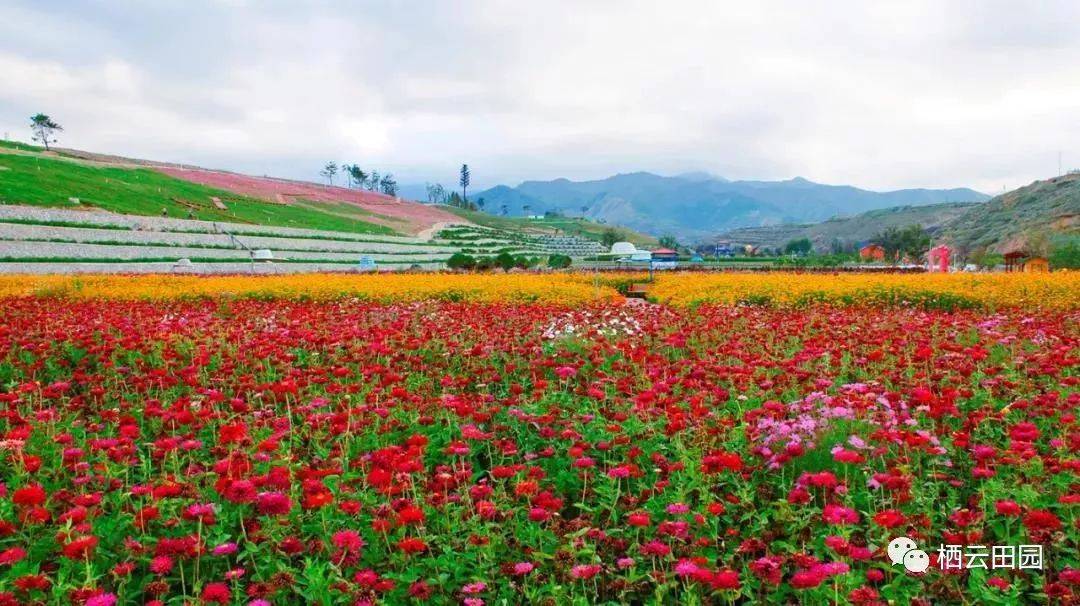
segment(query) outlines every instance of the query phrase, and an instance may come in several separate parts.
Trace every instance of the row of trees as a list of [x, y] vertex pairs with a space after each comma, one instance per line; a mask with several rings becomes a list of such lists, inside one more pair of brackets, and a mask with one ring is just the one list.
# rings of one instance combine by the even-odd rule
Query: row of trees
[[391, 173], [380, 175], [379, 171], [365, 172], [358, 164], [338, 163], [332, 161], [327, 163], [319, 173], [330, 185], [334, 185], [334, 179], [340, 173], [344, 178], [346, 187], [371, 191], [377, 191], [387, 195], [396, 196], [398, 192], [398, 184]]
[[[507, 252], [503, 252], [495, 256], [483, 256], [477, 257], [464, 253], [454, 253], [446, 262], [448, 269], [461, 270], [480, 270], [501, 269], [508, 271], [515, 268], [522, 269], [528, 269], [536, 267], [542, 262], [540, 257], [521, 255], [513, 255]], [[573, 261], [567, 255], [553, 254], [547, 258], [547, 267], [559, 269], [569, 267]]]
[[[436, 183], [426, 183], [427, 200], [429, 204], [442, 204], [469, 210], [484, 210], [486, 205], [484, 198], [478, 198], [475, 202], [469, 201], [456, 191], [448, 192], [443, 185]], [[504, 216], [506, 213], [507, 205], [502, 206]]]
[[[887, 259], [896, 259], [901, 258], [918, 259], [927, 253], [931, 244], [931, 238], [929, 234], [921, 225], [915, 224], [904, 227], [890, 227], [877, 233], [870, 239], [870, 243], [879, 245], [883, 248]], [[788, 241], [783, 248], [776, 251], [787, 255], [804, 256], [813, 253], [813, 244], [809, 238], [804, 237]], [[830, 254], [835, 255], [852, 255], [858, 253], [858, 248], [855, 243], [842, 240], [837, 238], [830, 244]]]
[[[483, 198], [479, 198], [475, 203], [468, 200], [467, 191], [471, 183], [471, 172], [468, 164], [462, 164], [459, 173], [459, 185], [461, 189], [460, 196], [456, 191], [450, 192], [441, 183], [427, 183], [426, 187], [428, 204], [443, 204], [470, 210], [484, 210], [485, 202]], [[503, 205], [503, 214], [506, 214], [506, 205]]]
[[931, 245], [931, 237], [921, 225], [914, 224], [903, 228], [895, 227], [889, 227], [875, 235], [871, 240], [883, 248], [887, 259], [893, 259], [904, 257], [911, 259], [918, 259], [927, 253]]

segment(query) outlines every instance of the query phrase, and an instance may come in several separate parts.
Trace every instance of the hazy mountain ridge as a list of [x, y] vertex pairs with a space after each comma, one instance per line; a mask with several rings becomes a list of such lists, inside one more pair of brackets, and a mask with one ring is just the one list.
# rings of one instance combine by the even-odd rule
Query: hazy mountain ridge
[[903, 227], [915, 224], [923, 226], [938, 241], [947, 243], [961, 251], [985, 250], [1002, 253], [1017, 250], [1025, 250], [1034, 254], [1047, 254], [1041, 248], [1059, 238], [1080, 236], [1080, 174], [1070, 174], [1036, 182], [998, 196], [984, 203], [949, 203], [914, 206], [909, 205], [869, 211], [849, 217], [837, 218], [814, 224], [788, 224], [733, 229], [719, 234], [716, 240], [774, 248], [782, 247], [791, 240], [805, 237], [811, 240], [816, 250], [824, 252], [832, 248], [834, 240], [846, 245], [860, 244], [870, 241], [876, 234], [889, 227]]
[[712, 239], [717, 233], [736, 228], [821, 221], [840, 215], [851, 215], [875, 209], [903, 205], [923, 205], [949, 201], [984, 201], [990, 197], [967, 188], [939, 190], [917, 189], [875, 192], [850, 186], [822, 185], [799, 177], [784, 181], [728, 181], [702, 172], [668, 177], [645, 172], [617, 174], [606, 179], [574, 182], [564, 178], [548, 181], [526, 181], [516, 187], [500, 186], [474, 194], [483, 198], [488, 212], [501, 213], [504, 207], [509, 214], [524, 214], [527, 205], [531, 215], [555, 211], [623, 225], [655, 235], [673, 234], [685, 240]]

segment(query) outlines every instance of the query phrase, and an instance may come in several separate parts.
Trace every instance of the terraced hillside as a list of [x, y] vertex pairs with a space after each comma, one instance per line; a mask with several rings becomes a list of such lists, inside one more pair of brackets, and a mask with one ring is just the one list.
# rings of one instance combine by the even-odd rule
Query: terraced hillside
[[[47, 152], [38, 147], [0, 141], [0, 272], [134, 272], [189, 271], [205, 273], [239, 272], [358, 271], [363, 258], [365, 269], [397, 270], [410, 268], [439, 269], [457, 251], [483, 258], [504, 253], [543, 258], [555, 253], [580, 258], [603, 252], [598, 241], [608, 227], [580, 219], [527, 220], [503, 218], [446, 207], [425, 205], [371, 192], [265, 177], [258, 177], [64, 149]], [[619, 234], [645, 245], [650, 239], [624, 230]], [[256, 250], [260, 256], [271, 255], [272, 262], [252, 263]]]
[[538, 219], [498, 216], [478, 211], [473, 211], [443, 205], [441, 208], [473, 224], [507, 232], [562, 237], [575, 237], [585, 240], [600, 241], [607, 230], [614, 230], [619, 240], [629, 241], [640, 247], [657, 247], [657, 240], [653, 237], [624, 227], [604, 224], [578, 217], [548, 216]]
[[[502, 252], [544, 258], [555, 253], [581, 257], [597, 253], [598, 243], [571, 237], [562, 238], [528, 235], [466, 224], [448, 226], [426, 237], [307, 229], [118, 214], [110, 212], [0, 205], [0, 273], [75, 273], [90, 272], [149, 273], [172, 272], [216, 273], [282, 273], [324, 271], [348, 271], [377, 270], [442, 269], [450, 256], [461, 251], [478, 257], [495, 256]], [[270, 261], [255, 260], [269, 253]]]

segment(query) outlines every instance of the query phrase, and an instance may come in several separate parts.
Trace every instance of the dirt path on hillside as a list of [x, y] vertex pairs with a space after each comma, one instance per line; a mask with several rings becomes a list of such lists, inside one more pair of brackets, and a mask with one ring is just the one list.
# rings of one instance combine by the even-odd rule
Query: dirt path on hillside
[[463, 221], [464, 222], [438, 222], [426, 229], [419, 231], [416, 235], [417, 238], [427, 240], [431, 240], [442, 230], [455, 225], [468, 225], [468, 223]]

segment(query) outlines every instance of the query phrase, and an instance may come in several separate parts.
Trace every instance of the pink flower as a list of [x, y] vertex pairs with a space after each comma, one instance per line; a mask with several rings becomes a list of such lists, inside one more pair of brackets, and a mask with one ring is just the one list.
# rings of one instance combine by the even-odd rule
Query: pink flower
[[476, 582], [469, 584], [465, 585], [462, 589], [462, 593], [471, 594], [480, 593], [486, 590], [487, 586], [484, 582]]
[[679, 576], [689, 576], [695, 574], [699, 569], [699, 567], [691, 561], [683, 559], [678, 562], [675, 567], [675, 573]]
[[686, 505], [681, 503], [675, 503], [667, 506], [666, 510], [669, 514], [676, 515], [683, 514], [688, 512], [690, 508]]
[[85, 602], [85, 606], [114, 606], [117, 602], [117, 597], [111, 593], [103, 593], [90, 598]]
[[588, 580], [596, 576], [601, 570], [601, 566], [594, 564], [587, 565], [576, 565], [571, 570], [571, 576], [576, 579]]
[[840, 525], [855, 524], [859, 522], [860, 516], [855, 510], [835, 504], [829, 504], [824, 507], [823, 515], [824, 520], [828, 523], [836, 525]]
[[236, 543], [230, 542], [216, 546], [212, 553], [217, 556], [231, 555], [236, 552], [238, 548]]
[[529, 562], [519, 562], [514, 565], [514, 574], [521, 576], [527, 575], [534, 570], [534, 565]]

